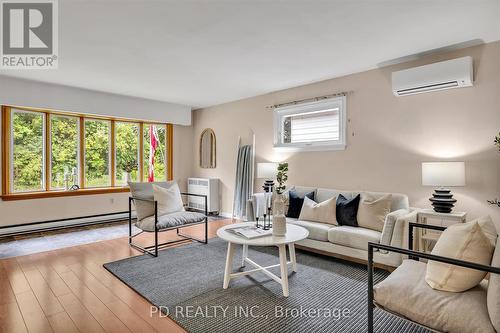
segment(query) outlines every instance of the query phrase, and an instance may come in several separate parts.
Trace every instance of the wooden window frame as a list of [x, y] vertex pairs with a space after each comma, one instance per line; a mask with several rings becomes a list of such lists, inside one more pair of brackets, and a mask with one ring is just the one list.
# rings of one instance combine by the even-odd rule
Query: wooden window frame
[[[143, 130], [145, 124], [165, 126], [166, 132], [165, 152], [166, 156], [166, 180], [173, 180], [173, 124], [163, 123], [153, 121], [91, 115], [80, 113], [76, 113], [10, 105], [2, 105], [1, 110], [2, 131], [1, 135], [2, 153], [2, 193], [1, 198], [5, 201], [44, 198], [74, 196], [112, 193], [129, 192], [128, 186], [116, 185], [116, 159], [115, 122], [126, 122], [138, 124], [140, 133], [139, 138], [139, 181], [143, 181], [144, 145]], [[10, 176], [12, 163], [10, 142], [12, 137], [11, 128], [11, 119], [12, 109], [42, 113], [44, 114], [45, 145], [44, 150], [44, 174], [45, 190], [30, 192], [13, 192], [10, 187], [11, 181]], [[79, 149], [78, 154], [79, 162], [79, 180], [81, 188], [79, 190], [69, 191], [58, 189], [51, 189], [51, 157], [52, 153], [50, 148], [51, 138], [51, 115], [79, 117]], [[110, 121], [110, 168], [111, 186], [85, 188], [85, 180], [84, 160], [85, 156], [84, 132], [86, 119]]]

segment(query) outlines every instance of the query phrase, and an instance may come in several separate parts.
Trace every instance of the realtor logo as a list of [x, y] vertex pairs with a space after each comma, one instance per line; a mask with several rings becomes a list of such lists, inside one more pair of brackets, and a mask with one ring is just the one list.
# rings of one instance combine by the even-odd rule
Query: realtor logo
[[58, 59], [57, 55], [58, 47], [57, 3], [56, 0], [32, 0], [28, 2], [8, 0], [0, 0], [1, 8], [2, 26], [1, 68], [6, 69], [28, 69], [41, 68], [50, 69], [57, 68]]

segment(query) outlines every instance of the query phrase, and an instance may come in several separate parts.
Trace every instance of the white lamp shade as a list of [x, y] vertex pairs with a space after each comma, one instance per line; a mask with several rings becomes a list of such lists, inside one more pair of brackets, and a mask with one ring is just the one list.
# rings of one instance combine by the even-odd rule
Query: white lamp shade
[[277, 173], [278, 163], [257, 163], [257, 178], [264, 179], [273, 179], [275, 178]]
[[423, 162], [422, 165], [422, 185], [427, 186], [465, 186], [465, 162]]

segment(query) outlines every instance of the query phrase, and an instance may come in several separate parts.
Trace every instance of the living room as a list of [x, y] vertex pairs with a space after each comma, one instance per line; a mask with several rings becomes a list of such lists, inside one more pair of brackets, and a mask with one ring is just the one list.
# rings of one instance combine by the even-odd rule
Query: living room
[[500, 34], [498, 1], [385, 1], [239, 2], [213, 1], [125, 2], [44, 0], [31, 9], [32, 2], [2, 0], [2, 63], [0, 74], [2, 199], [0, 205], [0, 329], [7, 332], [99, 332], [104, 331], [165, 332], [500, 332], [500, 251], [497, 247], [500, 224]]

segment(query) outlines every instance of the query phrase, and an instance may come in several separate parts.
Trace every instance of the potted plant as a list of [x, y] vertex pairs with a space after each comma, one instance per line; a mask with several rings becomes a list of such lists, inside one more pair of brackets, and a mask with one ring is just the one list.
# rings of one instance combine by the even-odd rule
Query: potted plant
[[276, 179], [278, 184], [275, 190], [276, 193], [273, 204], [273, 235], [278, 236], [282, 236], [286, 234], [286, 219], [284, 209], [284, 202], [283, 193], [286, 188], [286, 182], [288, 178], [287, 171], [288, 173], [288, 162], [278, 164]]
[[131, 160], [123, 161], [121, 164], [121, 168], [123, 171], [125, 175], [125, 182], [127, 183], [131, 181], [131, 173], [134, 171], [138, 170], [138, 168], [137, 161], [134, 159], [129, 159]]

